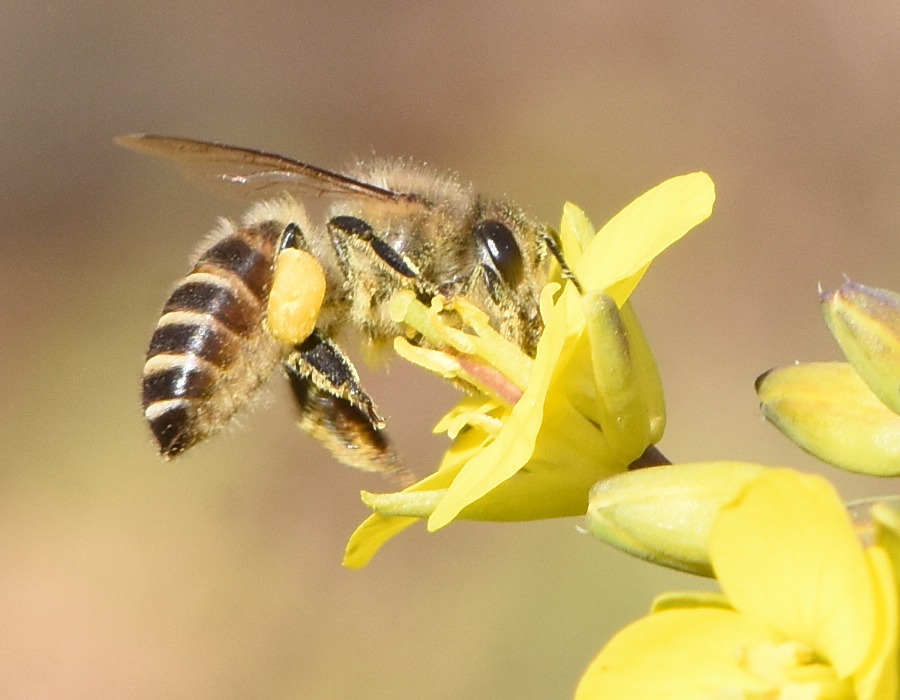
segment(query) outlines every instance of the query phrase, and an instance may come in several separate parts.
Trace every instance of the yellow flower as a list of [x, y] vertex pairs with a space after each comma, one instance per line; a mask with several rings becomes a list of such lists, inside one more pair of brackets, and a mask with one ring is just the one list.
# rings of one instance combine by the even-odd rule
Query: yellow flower
[[363, 494], [363, 500], [375, 511], [350, 538], [345, 557], [346, 566], [363, 567], [385, 542], [419, 519], [427, 519], [428, 530], [437, 530], [457, 518], [510, 521], [584, 514], [591, 486], [600, 479], [624, 470], [661, 438], [665, 420], [662, 392], [656, 365], [627, 299], [655, 257], [711, 214], [715, 187], [704, 172], [672, 178], [633, 201], [596, 234], [584, 214], [570, 203], [564, 209], [560, 235], [564, 256], [580, 285], [559, 276], [541, 292], [541, 313], [545, 326], [533, 359], [498, 335], [479, 311], [461, 299], [451, 309], [466, 328], [448, 326], [439, 300], [428, 309], [410, 295], [395, 297], [393, 313], [434, 345], [452, 350], [448, 353], [413, 347], [401, 339], [394, 344], [399, 354], [446, 377], [463, 379], [482, 391], [461, 401], [438, 425], [435, 432], [446, 432], [454, 441], [436, 472], [397, 494]]
[[823, 295], [822, 308], [828, 326], [850, 362], [825, 362], [797, 364], [771, 370], [757, 379], [757, 391], [764, 416], [795, 443], [823, 461], [848, 470], [881, 476], [900, 475], [900, 318], [900, 295], [848, 281], [837, 291]]
[[671, 596], [657, 603], [654, 613], [623, 629], [600, 653], [582, 677], [575, 699], [612, 698], [783, 698], [886, 700], [897, 696], [898, 684], [898, 621], [896, 564], [885, 546], [877, 544], [864, 548], [836, 492], [824, 478], [771, 469], [754, 478], [732, 503], [724, 507], [713, 526], [709, 542], [711, 563], [723, 589], [723, 596]]

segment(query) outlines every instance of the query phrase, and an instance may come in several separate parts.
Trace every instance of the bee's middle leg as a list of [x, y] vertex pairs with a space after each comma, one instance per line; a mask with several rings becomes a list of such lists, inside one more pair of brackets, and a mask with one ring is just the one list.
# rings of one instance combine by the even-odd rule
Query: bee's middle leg
[[364, 470], [393, 474], [406, 484], [413, 479], [403, 467], [384, 429], [385, 421], [378, 413], [370, 397], [361, 387], [356, 369], [338, 345], [319, 331], [315, 331], [306, 341], [296, 346], [285, 361], [284, 366], [300, 411], [299, 423], [302, 429], [320, 442], [342, 463]]

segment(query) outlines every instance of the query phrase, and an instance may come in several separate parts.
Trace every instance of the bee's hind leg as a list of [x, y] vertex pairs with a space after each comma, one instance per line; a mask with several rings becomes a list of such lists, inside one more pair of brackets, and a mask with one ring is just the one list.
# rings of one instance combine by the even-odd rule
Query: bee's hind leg
[[301, 344], [296, 346], [285, 361], [284, 366], [300, 410], [298, 422], [301, 428], [325, 446], [337, 460], [347, 465], [364, 470], [388, 474], [398, 479], [406, 486], [414, 481], [413, 475], [403, 467], [384, 429], [385, 421], [377, 412], [371, 399], [362, 388], [355, 368], [339, 346], [319, 331], [315, 331]]

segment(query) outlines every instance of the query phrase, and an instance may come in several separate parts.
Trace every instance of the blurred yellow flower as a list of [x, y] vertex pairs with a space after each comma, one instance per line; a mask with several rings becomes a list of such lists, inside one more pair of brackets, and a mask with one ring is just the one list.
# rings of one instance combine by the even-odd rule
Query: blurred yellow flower
[[[438, 299], [429, 309], [409, 294], [395, 297], [392, 313], [443, 351], [415, 347], [398, 338], [395, 347], [400, 355], [448, 378], [460, 379], [479, 388], [479, 393], [462, 400], [438, 425], [435, 432], [446, 432], [454, 441], [436, 472], [399, 493], [363, 494], [363, 501], [375, 511], [351, 536], [345, 556], [345, 566], [363, 567], [385, 542], [419, 519], [427, 519], [428, 530], [437, 530], [457, 518], [508, 521], [579, 515], [586, 512], [589, 490], [596, 481], [627, 468], [661, 438], [665, 421], [663, 396], [657, 368], [639, 324], [627, 300], [654, 258], [710, 215], [715, 197], [713, 183], [707, 174], [698, 172], [670, 179], [640, 196], [596, 233], [584, 214], [572, 204], [565, 205], [560, 232], [563, 255], [579, 284], [560, 275], [542, 291], [541, 308], [544, 327], [534, 359], [492, 330], [481, 312], [460, 299], [445, 308]], [[463, 328], [443, 322], [448, 309]]]
[[600, 698], [810, 698], [884, 700], [898, 696], [898, 634], [897, 571], [887, 548], [877, 544], [864, 548], [834, 489], [823, 479], [780, 469], [763, 471], [717, 516], [710, 537], [710, 558], [725, 595], [669, 596], [653, 613], [622, 630], [599, 654], [582, 678], [575, 696], [577, 700]]
[[795, 443], [823, 461], [848, 470], [881, 476], [900, 475], [900, 318], [900, 295], [890, 291], [868, 287], [848, 280], [838, 290], [822, 295], [822, 309], [827, 323], [849, 362], [826, 362], [795, 364], [770, 370], [757, 380], [757, 391], [764, 416]]

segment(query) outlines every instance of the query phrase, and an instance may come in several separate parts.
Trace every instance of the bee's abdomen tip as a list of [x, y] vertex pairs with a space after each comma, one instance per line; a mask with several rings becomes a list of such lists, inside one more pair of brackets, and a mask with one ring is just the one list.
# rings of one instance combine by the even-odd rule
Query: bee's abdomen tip
[[188, 406], [176, 405], [159, 412], [153, 411], [146, 411], [145, 416], [158, 446], [160, 455], [167, 461], [177, 456], [198, 442], [200, 438], [195, 428], [196, 424], [196, 418]]

